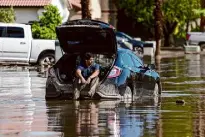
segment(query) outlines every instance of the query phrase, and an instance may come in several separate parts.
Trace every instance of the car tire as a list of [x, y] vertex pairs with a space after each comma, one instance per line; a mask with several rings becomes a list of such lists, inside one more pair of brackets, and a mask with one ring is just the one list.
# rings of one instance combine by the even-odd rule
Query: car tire
[[47, 53], [43, 55], [42, 55], [39, 60], [38, 63], [40, 66], [52, 66], [55, 62], [55, 57], [53, 53]]

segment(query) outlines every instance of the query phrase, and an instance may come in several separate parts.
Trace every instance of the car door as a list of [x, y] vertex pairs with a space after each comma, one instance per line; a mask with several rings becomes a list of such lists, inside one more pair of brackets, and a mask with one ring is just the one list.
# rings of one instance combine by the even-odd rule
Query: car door
[[4, 26], [0, 26], [0, 60], [2, 58], [2, 54], [3, 42], [3, 37], [5, 37], [6, 29], [6, 27]]
[[29, 40], [26, 36], [25, 29], [23, 27], [7, 26], [6, 35], [5, 39], [4, 37], [3, 40], [3, 45], [2, 49], [3, 53], [3, 59], [6, 61], [23, 61], [27, 60], [28, 56], [29, 46]]

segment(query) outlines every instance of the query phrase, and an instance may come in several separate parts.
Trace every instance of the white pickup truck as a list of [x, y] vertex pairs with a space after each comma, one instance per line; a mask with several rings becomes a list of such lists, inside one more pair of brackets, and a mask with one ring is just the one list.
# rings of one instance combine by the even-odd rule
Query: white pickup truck
[[32, 36], [31, 27], [32, 26], [23, 24], [7, 23], [0, 23], [0, 63], [19, 64], [17, 63], [30, 64], [37, 64], [41, 65], [46, 64], [50, 64], [55, 62], [55, 55], [54, 57], [55, 49], [55, 40], [49, 40], [33, 39]]
[[201, 51], [205, 50], [205, 32], [188, 32], [186, 36], [186, 41], [185, 46], [200, 46]]

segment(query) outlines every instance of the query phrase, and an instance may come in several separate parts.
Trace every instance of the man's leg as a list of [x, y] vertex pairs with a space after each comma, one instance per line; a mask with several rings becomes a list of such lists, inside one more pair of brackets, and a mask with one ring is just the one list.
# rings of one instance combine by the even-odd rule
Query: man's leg
[[94, 95], [96, 91], [96, 89], [99, 83], [99, 77], [95, 77], [97, 78], [93, 78], [91, 81], [90, 88], [90, 92], [89, 90], [88, 95], [92, 98]]
[[85, 89], [86, 84], [79, 83], [79, 78], [77, 78], [75, 79], [73, 85], [74, 83], [74, 88], [73, 99], [77, 99], [76, 100], [80, 97], [80, 92], [84, 87]]

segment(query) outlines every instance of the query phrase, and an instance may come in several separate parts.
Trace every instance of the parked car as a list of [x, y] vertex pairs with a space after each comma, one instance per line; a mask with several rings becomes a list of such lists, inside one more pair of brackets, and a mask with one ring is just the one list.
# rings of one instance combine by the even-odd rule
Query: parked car
[[[60, 44], [56, 49], [59, 49], [58, 54], [58, 59], [55, 65], [51, 67], [48, 71], [48, 76], [46, 84], [46, 92], [45, 97], [46, 99], [55, 98], [63, 98], [72, 99], [73, 95], [73, 81], [76, 67], [80, 61], [80, 55], [85, 52], [92, 52], [95, 56], [95, 60], [100, 66], [100, 76], [99, 74], [100, 81], [94, 98], [108, 98], [112, 99], [127, 98], [131, 98], [138, 95], [143, 92], [146, 93], [150, 93], [151, 96], [157, 95], [161, 93], [161, 86], [160, 77], [158, 73], [154, 70], [154, 64], [145, 66], [142, 61], [133, 51], [126, 49], [121, 48], [117, 48], [117, 43], [116, 38], [115, 31], [107, 25], [98, 21], [90, 20], [75, 20], [73, 21], [69, 21], [67, 24], [57, 27], [56, 30]], [[87, 92], [86, 90], [81, 92], [82, 96], [86, 97]], [[59, 47], [61, 47], [61, 51]]]
[[[129, 47], [129, 49], [130, 49], [134, 51], [134, 52], [139, 54], [143, 54], [143, 48], [144, 42], [142, 41], [137, 40], [130, 36], [125, 33], [118, 31], [116, 31], [116, 36], [119, 44], [123, 46], [124, 47]], [[132, 49], [130, 47], [129, 45], [132, 45]], [[129, 46], [126, 46], [127, 45]]]
[[11, 23], [0, 23], [0, 52], [1, 50], [0, 57], [0, 62], [3, 63], [3, 62], [16, 63], [35, 64], [37, 63], [41, 65], [44, 64], [50, 64], [55, 63], [54, 58], [55, 60], [55, 54], [54, 56], [55, 50], [55, 40], [51, 40], [33, 39], [32, 36], [31, 27], [30, 25]]
[[126, 41], [122, 38], [118, 37], [116, 37], [118, 47], [120, 47], [126, 49], [133, 50], [133, 45], [130, 43]]
[[203, 51], [205, 48], [205, 33], [203, 32], [188, 32], [186, 36], [186, 42], [184, 46], [200, 46], [201, 51]]

